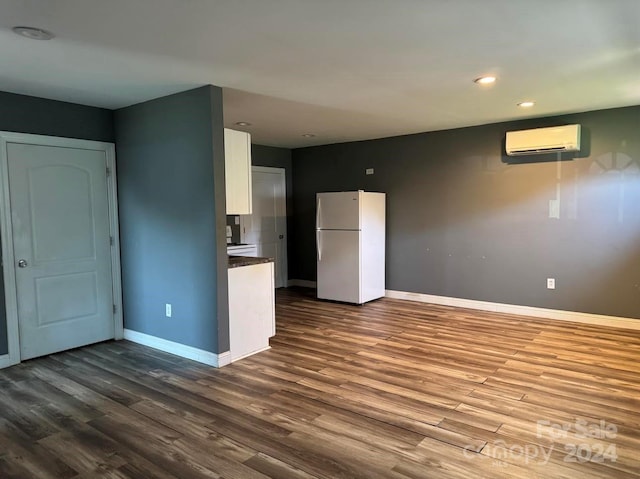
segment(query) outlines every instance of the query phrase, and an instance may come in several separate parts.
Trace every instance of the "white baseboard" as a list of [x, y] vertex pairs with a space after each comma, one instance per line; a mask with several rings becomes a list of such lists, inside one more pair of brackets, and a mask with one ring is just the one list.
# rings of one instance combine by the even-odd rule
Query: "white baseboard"
[[209, 365], [218, 368], [230, 364], [231, 360], [231, 356], [229, 351], [218, 354], [206, 351], [189, 346], [167, 340], [128, 329], [124, 329], [124, 339], [185, 358]]
[[295, 279], [289, 279], [287, 285], [288, 287], [293, 286], [305, 287], [310, 288], [314, 288], [314, 290], [317, 286], [317, 283], [314, 281]]
[[636, 330], [640, 330], [640, 319], [611, 316], [562, 310], [557, 310], [535, 307], [507, 304], [440, 296], [418, 293], [389, 290], [386, 290], [386, 297], [449, 306], [496, 312], [573, 322]]
[[12, 360], [11, 356], [8, 354], [3, 354], [5, 355], [0, 355], [0, 369], [8, 367], [13, 365], [17, 363], [16, 362]]
[[271, 346], [265, 346], [267, 347], [251, 352], [236, 358], [231, 362], [233, 362], [237, 361], [261, 352], [271, 349]]
[[218, 368], [231, 364], [231, 355], [230, 351], [226, 351], [228, 352], [221, 353], [217, 355], [218, 357]]

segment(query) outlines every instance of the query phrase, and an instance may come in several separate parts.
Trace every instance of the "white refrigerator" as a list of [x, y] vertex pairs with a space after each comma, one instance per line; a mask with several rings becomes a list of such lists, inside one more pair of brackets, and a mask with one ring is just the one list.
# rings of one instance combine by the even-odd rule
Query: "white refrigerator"
[[318, 193], [316, 201], [317, 298], [360, 304], [385, 296], [385, 194], [360, 191], [345, 192]]

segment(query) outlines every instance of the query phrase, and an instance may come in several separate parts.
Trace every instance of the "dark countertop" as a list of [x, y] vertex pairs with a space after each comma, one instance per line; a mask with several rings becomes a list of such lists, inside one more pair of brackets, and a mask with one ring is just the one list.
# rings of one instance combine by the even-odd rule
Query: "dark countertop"
[[263, 257], [254, 257], [240, 256], [228, 255], [228, 268], [233, 268], [253, 265], [272, 262], [275, 261], [271, 258]]

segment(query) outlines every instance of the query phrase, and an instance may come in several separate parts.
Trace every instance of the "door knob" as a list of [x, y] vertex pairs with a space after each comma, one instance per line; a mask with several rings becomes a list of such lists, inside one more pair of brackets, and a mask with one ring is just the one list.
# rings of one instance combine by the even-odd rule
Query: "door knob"
[[26, 260], [22, 259], [21, 258], [18, 262], [18, 266], [21, 268], [23, 268], [27, 267], [28, 264]]
[[280, 236], [279, 234], [279, 239], [283, 239], [284, 237], [285, 236], [281, 234]]

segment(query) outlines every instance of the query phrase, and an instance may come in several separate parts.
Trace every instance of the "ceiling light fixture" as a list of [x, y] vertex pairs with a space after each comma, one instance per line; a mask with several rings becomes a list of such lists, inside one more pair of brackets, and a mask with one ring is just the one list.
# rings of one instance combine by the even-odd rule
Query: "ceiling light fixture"
[[529, 108], [534, 106], [536, 104], [532, 101], [525, 101], [518, 103], [517, 106], [523, 108]]
[[239, 121], [235, 123], [235, 125], [240, 126], [245, 126], [243, 127], [249, 126], [253, 125], [252, 124], [248, 122], [243, 121]]
[[497, 77], [493, 76], [483, 76], [475, 79], [474, 78], [474, 82], [478, 84], [485, 85], [491, 84], [495, 82]]
[[54, 34], [45, 30], [38, 28], [26, 26], [16, 26], [12, 28], [13, 32], [24, 37], [35, 40], [50, 40], [54, 38]]
[[312, 138], [316, 136], [315, 134], [307, 133], [306, 134], [302, 134], [302, 137], [308, 138]]

